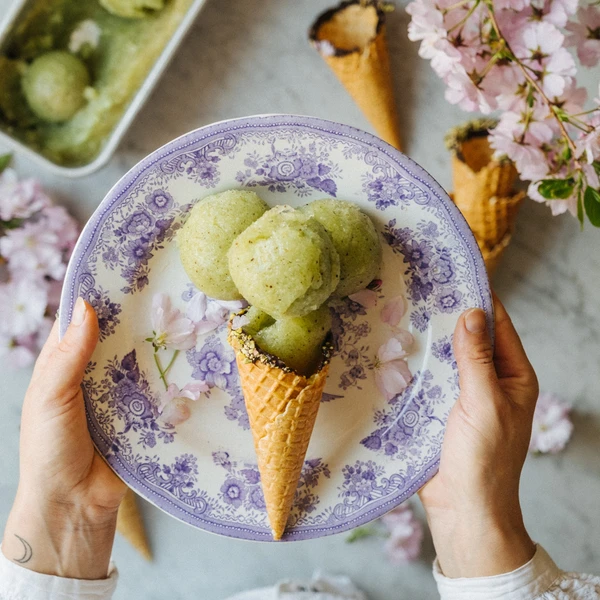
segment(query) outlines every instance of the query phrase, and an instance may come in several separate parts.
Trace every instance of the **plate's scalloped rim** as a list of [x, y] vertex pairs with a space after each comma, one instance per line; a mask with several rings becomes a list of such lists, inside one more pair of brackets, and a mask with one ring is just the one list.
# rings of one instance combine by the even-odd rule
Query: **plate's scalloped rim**
[[[74, 250], [66, 272], [61, 298], [59, 316], [59, 337], [63, 336], [71, 319], [75, 301], [76, 277], [93, 244], [107, 213], [150, 167], [172, 154], [211, 137], [250, 128], [302, 127], [332, 136], [337, 136], [371, 146], [401, 168], [436, 197], [467, 249], [471, 271], [488, 319], [489, 330], [494, 336], [493, 299], [484, 261], [473, 234], [463, 216], [437, 181], [419, 165], [392, 146], [371, 134], [351, 126], [315, 117], [287, 114], [269, 114], [252, 116], [220, 121], [191, 131], [163, 145], [136, 164], [110, 189], [84, 228]], [[104, 459], [121, 479], [147, 500], [174, 518], [192, 526], [209, 532], [247, 540], [269, 542], [273, 541], [268, 532], [249, 526], [215, 523], [205, 517], [194, 520], [190, 515], [177, 507], [174, 502], [147, 484], [143, 484], [132, 474], [123, 461], [113, 454], [106, 457], [106, 443], [88, 414], [87, 418], [94, 444]], [[366, 523], [384, 514], [410, 497], [432, 478], [438, 469], [440, 450], [423, 469], [420, 475], [402, 492], [372, 503], [336, 525], [313, 525], [287, 531], [282, 541], [296, 541], [318, 538], [343, 532]], [[142, 484], [147, 493], [139, 492]], [[166, 509], [165, 504], [170, 504], [172, 512]]]

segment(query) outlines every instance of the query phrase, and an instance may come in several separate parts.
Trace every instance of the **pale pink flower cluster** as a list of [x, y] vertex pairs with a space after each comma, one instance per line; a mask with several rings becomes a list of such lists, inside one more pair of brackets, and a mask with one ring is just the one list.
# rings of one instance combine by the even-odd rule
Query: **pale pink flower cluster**
[[12, 169], [6, 169], [0, 176], [0, 356], [10, 364], [17, 367], [24, 367], [30, 365], [47, 337], [60, 299], [60, 293], [67, 263], [79, 234], [77, 223], [62, 206], [54, 206], [35, 179], [20, 180]]
[[420, 556], [424, 532], [422, 523], [418, 520], [409, 504], [405, 502], [382, 517], [381, 520], [390, 535], [385, 542], [385, 552], [390, 562], [394, 564], [402, 564], [416, 560]]
[[[202, 292], [198, 291], [190, 298], [185, 314], [173, 306], [170, 297], [163, 293], [155, 294], [152, 301], [151, 320], [153, 335], [146, 340], [152, 343], [156, 354], [159, 350], [186, 351], [194, 347], [201, 336], [226, 323], [231, 313], [240, 311], [246, 304], [241, 301], [220, 301], [209, 298]], [[180, 389], [176, 384], [166, 384], [166, 376], [176, 356], [174, 354], [168, 368], [163, 370], [158, 361], [157, 365], [167, 388], [161, 399], [158, 409], [161, 421], [176, 426], [186, 421], [191, 413], [189, 402], [198, 400], [200, 394], [208, 392], [210, 387], [206, 382], [200, 381], [189, 383]]]
[[199, 399], [200, 395], [209, 391], [209, 387], [207, 383], [200, 381], [186, 384], [183, 388], [179, 388], [176, 384], [170, 384], [161, 398], [160, 404], [158, 408], [159, 414], [159, 420], [170, 425], [176, 426], [188, 420], [191, 414], [189, 402], [191, 401], [195, 402]]
[[376, 359], [374, 364], [376, 384], [386, 400], [390, 400], [403, 391], [410, 383], [412, 376], [406, 359], [412, 349], [414, 341], [412, 334], [406, 330], [400, 327], [400, 322], [407, 309], [407, 302], [403, 295], [399, 295], [386, 302], [381, 311], [380, 316], [382, 321], [392, 329], [392, 336], [378, 350]]
[[531, 440], [529, 450], [535, 453], [557, 453], [564, 449], [571, 437], [573, 430], [573, 425], [570, 419], [570, 406], [553, 394], [547, 393], [540, 393], [534, 415]]
[[[409, 39], [420, 42], [420, 56], [431, 61], [432, 68], [446, 83], [446, 99], [467, 111], [487, 113], [501, 111], [498, 125], [491, 132], [490, 141], [498, 156], [506, 156], [513, 160], [522, 179], [532, 181], [528, 193], [533, 199], [549, 203], [554, 215], [567, 211], [582, 217], [584, 208], [593, 224], [600, 226], [600, 209], [583, 202], [587, 188], [598, 191], [600, 166], [600, 102], [598, 97], [591, 108], [585, 109], [586, 90], [577, 86], [575, 59], [565, 46], [575, 47], [581, 64], [594, 68], [600, 59], [600, 8], [597, 3], [579, 8], [579, 0], [415, 0], [406, 7], [412, 18], [408, 30]], [[589, 198], [600, 202], [600, 195], [589, 192]], [[540, 188], [543, 180], [558, 180], [563, 183], [551, 182]]]

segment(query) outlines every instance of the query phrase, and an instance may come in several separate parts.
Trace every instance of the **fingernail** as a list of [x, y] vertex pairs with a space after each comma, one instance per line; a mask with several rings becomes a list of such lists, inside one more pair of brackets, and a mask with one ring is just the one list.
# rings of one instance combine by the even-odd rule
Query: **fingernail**
[[71, 325], [78, 326], [82, 324], [85, 318], [86, 306], [84, 300], [80, 297], [78, 297], [76, 302], [74, 308], [71, 320]]
[[486, 328], [486, 319], [485, 314], [483, 310], [478, 308], [473, 308], [467, 312], [464, 318], [466, 328], [470, 333], [474, 334], [478, 334], [483, 333]]

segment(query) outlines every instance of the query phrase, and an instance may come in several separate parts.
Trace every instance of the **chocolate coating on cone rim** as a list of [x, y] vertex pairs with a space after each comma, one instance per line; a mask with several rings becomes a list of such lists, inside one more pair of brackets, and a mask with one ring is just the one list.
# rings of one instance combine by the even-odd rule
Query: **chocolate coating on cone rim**
[[329, 332], [321, 348], [323, 357], [315, 373], [308, 377], [302, 375], [288, 366], [280, 359], [276, 356], [265, 351], [258, 347], [253, 337], [249, 334], [243, 331], [243, 327], [233, 329], [232, 324], [235, 317], [243, 316], [248, 310], [248, 307], [239, 312], [232, 314], [229, 320], [228, 329], [229, 327], [228, 340], [235, 338], [238, 342], [240, 351], [248, 363], [254, 363], [258, 361], [270, 367], [279, 369], [286, 373], [292, 373], [298, 376], [307, 379], [318, 373], [330, 362], [333, 351], [333, 343], [331, 331]]
[[346, 56], [350, 54], [362, 52], [362, 48], [356, 47], [352, 49], [344, 49], [338, 48], [329, 42], [318, 38], [318, 33], [323, 24], [332, 19], [335, 14], [352, 5], [361, 5], [365, 7], [373, 6], [376, 10], [378, 19], [375, 32], [371, 41], [372, 42], [381, 31], [385, 23], [385, 12], [382, 7], [384, 3], [378, 0], [345, 0], [338, 5], [325, 11], [319, 15], [310, 28], [308, 36], [311, 43], [319, 50], [320, 46], [325, 43], [335, 51], [330, 55], [339, 57]]

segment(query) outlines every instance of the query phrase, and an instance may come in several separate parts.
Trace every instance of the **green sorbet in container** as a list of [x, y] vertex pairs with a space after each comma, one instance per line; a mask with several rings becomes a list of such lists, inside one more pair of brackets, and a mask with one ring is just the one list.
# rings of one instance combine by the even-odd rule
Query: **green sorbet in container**
[[197, 202], [177, 237], [181, 262], [188, 276], [196, 287], [210, 297], [222, 300], [234, 300], [242, 298], [229, 273], [227, 254], [233, 241], [250, 225], [268, 210], [267, 204], [253, 191], [231, 190], [209, 196]]
[[23, 92], [29, 106], [36, 116], [45, 121], [53, 123], [64, 122], [73, 116], [85, 103], [84, 93], [90, 82], [90, 77], [86, 66], [79, 58], [65, 51], [53, 51], [41, 55], [28, 67], [22, 79]]
[[234, 242], [229, 251], [229, 267], [233, 281], [244, 298], [249, 302], [276, 319], [303, 316], [319, 308], [329, 297], [338, 285], [340, 269], [339, 257], [331, 239], [324, 228], [319, 222], [288, 206], [277, 206], [266, 213], [243, 232]]
[[[144, 11], [145, 18], [124, 18], [111, 13], [96, 0], [32, 0], [20, 14], [8, 35], [0, 55], [0, 127], [11, 136], [21, 141], [56, 164], [72, 167], [87, 165], [97, 157], [134, 96], [142, 85], [192, 4], [193, 0], [169, 0], [161, 10]], [[56, 106], [51, 107], [48, 98], [40, 102], [39, 92], [29, 89], [24, 93], [21, 79], [40, 58], [54, 52], [67, 53], [71, 44], [71, 36], [84, 21], [92, 21], [100, 30], [97, 47], [86, 45], [72, 57], [84, 62], [90, 79], [90, 86], [86, 91], [85, 101], [80, 104], [82, 75], [74, 77], [74, 89], [69, 93], [57, 86], [59, 96], [70, 99], [65, 105], [65, 112], [60, 114]], [[111, 0], [113, 6], [155, 6], [160, 0], [139, 0], [130, 2]], [[34, 87], [25, 79], [25, 88]], [[25, 100], [26, 92], [30, 102]]]
[[334, 199], [324, 199], [314, 201], [299, 209], [305, 214], [315, 219], [321, 223], [331, 238], [340, 258], [340, 282], [333, 295], [339, 297], [344, 297], [364, 289], [378, 274], [381, 266], [382, 256], [381, 241], [373, 223], [370, 218], [351, 202]]

